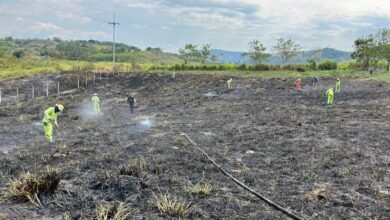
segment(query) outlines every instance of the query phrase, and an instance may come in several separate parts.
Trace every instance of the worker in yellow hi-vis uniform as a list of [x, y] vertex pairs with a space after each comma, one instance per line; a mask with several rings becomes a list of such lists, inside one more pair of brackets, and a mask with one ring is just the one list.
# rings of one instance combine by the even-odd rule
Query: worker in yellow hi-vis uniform
[[341, 89], [341, 83], [339, 78], [336, 79], [336, 84], [335, 91], [336, 93], [340, 93]]
[[94, 112], [99, 113], [100, 111], [100, 100], [97, 94], [98, 93], [94, 93], [94, 95], [91, 100], [93, 104], [93, 106]]
[[227, 83], [228, 89], [231, 89], [232, 87], [232, 83], [233, 79], [231, 77], [228, 81], [227, 79]]
[[53, 141], [53, 122], [55, 126], [58, 127], [57, 118], [57, 113], [58, 113], [64, 110], [64, 105], [60, 104], [58, 104], [54, 107], [51, 107], [47, 109], [44, 113], [44, 117], [42, 121], [44, 128], [46, 140], [50, 143], [54, 142]]
[[334, 94], [333, 88], [329, 88], [326, 93], [327, 99], [327, 103], [328, 105], [332, 105], [333, 104]]

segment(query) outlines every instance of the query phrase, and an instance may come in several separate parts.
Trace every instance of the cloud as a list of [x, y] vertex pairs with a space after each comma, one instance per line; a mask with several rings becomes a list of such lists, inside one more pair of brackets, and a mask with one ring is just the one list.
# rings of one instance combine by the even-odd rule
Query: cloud
[[128, 1], [127, 6], [131, 8], [136, 8], [151, 9], [155, 9], [164, 1], [152, 1], [148, 0], [146, 1], [142, 1], [144, 2], [138, 1]]
[[44, 23], [46, 22], [37, 22], [36, 25], [32, 26], [31, 29], [37, 31], [52, 31], [61, 30], [62, 28], [50, 22]]
[[78, 21], [82, 21], [84, 23], [88, 23], [92, 21], [91, 18], [85, 15], [76, 14], [73, 12], [56, 12], [56, 16], [61, 20], [69, 20], [69, 19]]
[[131, 27], [138, 29], [145, 29], [148, 27], [146, 25], [136, 24], [132, 24]]

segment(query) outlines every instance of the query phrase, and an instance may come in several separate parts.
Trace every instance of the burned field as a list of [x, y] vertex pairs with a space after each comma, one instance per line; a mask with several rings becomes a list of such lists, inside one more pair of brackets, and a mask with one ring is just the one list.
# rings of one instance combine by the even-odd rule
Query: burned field
[[[209, 75], [177, 75], [175, 79], [166, 74], [131, 74], [110, 76], [71, 93], [25, 101], [4, 103], [0, 107], [0, 149], [5, 152], [0, 154], [0, 218], [9, 219], [102, 219], [102, 215], [111, 218], [148, 219], [181, 217], [215, 219], [287, 219], [285, 215], [237, 186], [208, 161], [180, 132], [185, 132], [218, 163], [226, 170], [253, 189], [305, 219], [390, 219], [390, 97], [389, 84], [375, 81], [354, 79], [342, 79], [342, 93], [335, 95], [335, 105], [325, 106], [325, 90], [334, 84], [334, 79], [323, 79], [318, 87], [304, 86], [303, 94], [297, 94], [292, 90], [293, 79], [236, 78], [233, 82], [233, 90], [226, 89], [225, 78]], [[44, 110], [58, 102], [65, 104], [65, 111], [58, 119], [63, 133], [55, 132], [56, 144], [50, 145], [45, 142], [41, 121]], [[102, 115], [91, 115], [89, 101], [95, 91], [99, 94], [102, 104]], [[137, 100], [135, 114], [130, 115], [125, 96], [132, 92]], [[302, 84], [309, 83], [310, 79], [304, 79]]]

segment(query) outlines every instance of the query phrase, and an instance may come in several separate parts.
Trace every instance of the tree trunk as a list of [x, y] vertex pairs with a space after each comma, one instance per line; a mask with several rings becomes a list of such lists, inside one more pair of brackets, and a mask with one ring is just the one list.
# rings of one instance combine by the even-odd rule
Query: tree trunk
[[390, 69], [390, 60], [388, 60], [387, 67], [387, 71], [389, 71]]

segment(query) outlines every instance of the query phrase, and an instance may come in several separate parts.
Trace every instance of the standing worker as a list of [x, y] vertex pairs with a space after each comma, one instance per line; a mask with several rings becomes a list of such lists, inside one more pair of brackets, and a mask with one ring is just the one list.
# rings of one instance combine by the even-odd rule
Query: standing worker
[[327, 99], [327, 103], [328, 105], [332, 105], [333, 103], [334, 93], [333, 88], [329, 88], [326, 93]]
[[318, 77], [313, 77], [312, 80], [312, 85], [313, 87], [317, 84], [319, 80]]
[[129, 107], [130, 105], [130, 110], [133, 115], [134, 112], [134, 104], [136, 101], [136, 100], [133, 96], [129, 95], [127, 99], [128, 99]]
[[227, 83], [228, 89], [231, 89], [232, 87], [232, 79], [231, 77], [228, 81], [227, 79]]
[[336, 93], [340, 93], [341, 87], [341, 83], [339, 78], [336, 79], [336, 84], [335, 91]]
[[48, 108], [44, 113], [44, 117], [42, 121], [44, 127], [45, 135], [47, 142], [52, 143], [53, 143], [53, 124], [52, 124], [54, 121], [54, 124], [57, 128], [58, 129], [57, 117], [57, 113], [62, 112], [64, 109], [64, 105], [60, 104], [56, 104], [56, 105], [57, 106]]
[[93, 108], [95, 113], [99, 113], [100, 111], [100, 100], [97, 94], [98, 93], [94, 93], [94, 94], [91, 100], [93, 105]]
[[301, 78], [298, 78], [295, 82], [295, 89], [298, 93], [299, 92], [301, 91]]

